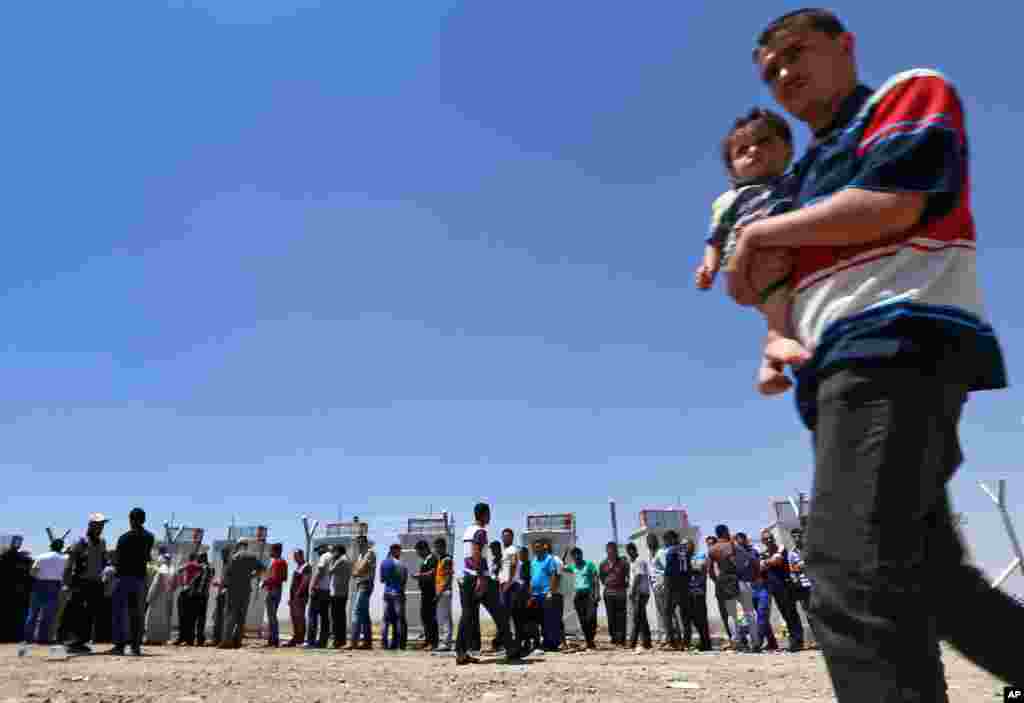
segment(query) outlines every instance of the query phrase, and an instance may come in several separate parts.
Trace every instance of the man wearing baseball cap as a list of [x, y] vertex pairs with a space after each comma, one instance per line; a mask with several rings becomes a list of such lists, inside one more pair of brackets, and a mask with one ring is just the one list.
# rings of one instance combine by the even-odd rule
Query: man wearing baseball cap
[[107, 546], [101, 536], [108, 519], [101, 513], [93, 513], [88, 516], [88, 525], [85, 537], [79, 539], [72, 548], [64, 572], [64, 585], [68, 587], [71, 595], [64, 617], [68, 619], [68, 630], [72, 636], [67, 648], [68, 654], [87, 654], [93, 651], [86, 645], [91, 639], [96, 617], [104, 595], [102, 573], [107, 564]]

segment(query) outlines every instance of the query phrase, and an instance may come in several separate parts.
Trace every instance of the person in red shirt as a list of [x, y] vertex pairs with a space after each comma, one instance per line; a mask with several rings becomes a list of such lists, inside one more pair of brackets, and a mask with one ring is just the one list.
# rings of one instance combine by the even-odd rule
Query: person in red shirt
[[197, 617], [193, 595], [192, 583], [199, 575], [202, 569], [198, 561], [198, 553], [191, 553], [188, 557], [188, 561], [181, 567], [177, 575], [177, 585], [180, 589], [177, 602], [179, 622], [179, 632], [178, 637], [173, 644], [177, 646], [190, 646], [195, 644], [195, 624]]
[[282, 557], [283, 545], [278, 543], [271, 546], [271, 563], [268, 575], [264, 578], [262, 587], [265, 592], [266, 615], [268, 627], [268, 638], [267, 647], [279, 647], [279, 634], [278, 611], [282, 595], [283, 586], [287, 579], [288, 570], [287, 563]]
[[293, 553], [293, 557], [295, 564], [295, 569], [291, 584], [289, 601], [290, 617], [292, 625], [292, 638], [282, 646], [289, 647], [301, 646], [305, 642], [306, 626], [305, 617], [309, 594], [309, 584], [311, 572], [311, 567], [306, 561], [304, 551], [297, 548]]

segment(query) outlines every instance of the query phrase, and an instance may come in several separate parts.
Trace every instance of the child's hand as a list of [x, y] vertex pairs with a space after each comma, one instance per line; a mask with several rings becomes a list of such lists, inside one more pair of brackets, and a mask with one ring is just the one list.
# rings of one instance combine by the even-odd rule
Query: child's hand
[[697, 288], [701, 290], [706, 290], [710, 289], [713, 283], [716, 272], [703, 262], [697, 269], [695, 273], [695, 283]]

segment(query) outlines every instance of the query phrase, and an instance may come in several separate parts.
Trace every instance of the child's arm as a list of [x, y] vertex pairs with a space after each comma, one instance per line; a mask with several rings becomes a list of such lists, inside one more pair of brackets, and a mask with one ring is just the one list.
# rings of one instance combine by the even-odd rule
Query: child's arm
[[714, 281], [716, 275], [720, 267], [720, 262], [721, 254], [719, 246], [712, 244], [707, 244], [705, 248], [703, 259], [701, 265], [696, 269], [695, 278], [696, 287], [701, 290], [706, 290], [710, 289]]

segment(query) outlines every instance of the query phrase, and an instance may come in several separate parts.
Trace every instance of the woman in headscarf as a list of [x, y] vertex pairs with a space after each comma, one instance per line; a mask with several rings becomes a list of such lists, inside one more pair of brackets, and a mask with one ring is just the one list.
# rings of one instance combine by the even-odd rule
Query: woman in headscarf
[[174, 603], [175, 577], [174, 570], [171, 564], [171, 555], [166, 552], [161, 552], [147, 594], [147, 610], [145, 623], [146, 645], [163, 645], [171, 638], [172, 612]]

